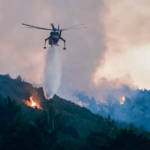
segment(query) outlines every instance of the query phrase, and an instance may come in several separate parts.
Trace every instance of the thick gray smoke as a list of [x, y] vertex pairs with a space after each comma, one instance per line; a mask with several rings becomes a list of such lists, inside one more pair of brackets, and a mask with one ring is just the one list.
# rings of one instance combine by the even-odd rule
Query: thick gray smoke
[[61, 68], [60, 57], [59, 52], [56, 46], [52, 46], [52, 47], [48, 49], [46, 56], [46, 61], [44, 73], [44, 89], [45, 97], [48, 99], [52, 98], [57, 91], [60, 85], [61, 79]]
[[[105, 97], [107, 104], [103, 103], [96, 104], [96, 100], [93, 96], [91, 99], [83, 92], [78, 92], [75, 94], [79, 99], [82, 104], [82, 106], [86, 107], [92, 111], [94, 113], [99, 114], [105, 117], [107, 117], [109, 114], [111, 118], [116, 120], [119, 121], [130, 123], [130, 122], [139, 127], [143, 125], [146, 129], [150, 131], [150, 107], [150, 90], [133, 90], [126, 86], [123, 89], [117, 90], [114, 89], [113, 91], [108, 93], [106, 97]], [[114, 97], [123, 91], [125, 98], [124, 104], [121, 104], [117, 98], [118, 97]]]

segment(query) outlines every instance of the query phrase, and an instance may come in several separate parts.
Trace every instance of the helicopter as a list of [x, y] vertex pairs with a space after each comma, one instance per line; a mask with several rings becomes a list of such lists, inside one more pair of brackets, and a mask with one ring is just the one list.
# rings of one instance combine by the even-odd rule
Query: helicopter
[[46, 49], [46, 43], [47, 39], [49, 41], [49, 45], [53, 46], [54, 45], [59, 46], [58, 43], [59, 40], [62, 40], [64, 43], [64, 48], [62, 49], [66, 50], [66, 48], [65, 44], [66, 40], [61, 37], [62, 30], [63, 31], [72, 29], [87, 28], [82, 26], [85, 24], [82, 24], [73, 26], [63, 29], [59, 29], [59, 25], [58, 24], [58, 28], [55, 28], [53, 23], [50, 24], [52, 28], [52, 29], [37, 27], [38, 26], [34, 26], [27, 24], [22, 23], [22, 25], [24, 25], [28, 27], [29, 28], [37, 29], [46, 30], [51, 30], [50, 35], [49, 37], [45, 39], [45, 44], [44, 49]]

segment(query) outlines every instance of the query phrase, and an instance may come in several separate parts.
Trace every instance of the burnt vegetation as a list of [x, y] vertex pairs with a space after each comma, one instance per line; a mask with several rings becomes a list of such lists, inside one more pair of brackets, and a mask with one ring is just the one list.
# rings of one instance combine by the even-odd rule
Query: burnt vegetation
[[[20, 102], [18, 97], [16, 96], [17, 100], [13, 100], [14, 98], [14, 93], [8, 92], [10, 96], [4, 96], [7, 94], [7, 90], [5, 89], [0, 96], [0, 150], [14, 150], [18, 149], [39, 150], [85, 150], [85, 149], [90, 150], [145, 150], [149, 149], [150, 145], [150, 134], [143, 126], [138, 128], [132, 124], [125, 127], [118, 126], [117, 122], [111, 119], [111, 115], [106, 118], [102, 117], [104, 116], [94, 114], [90, 111], [77, 105], [70, 101], [65, 100], [55, 95], [53, 101], [54, 99], [54, 116], [55, 130], [50, 133], [47, 124], [46, 111], [35, 108], [28, 107], [23, 103], [21, 102], [24, 91], [21, 92], [21, 88], [24, 89], [28, 84], [19, 77], [19, 79], [14, 79], [14, 81], [8, 77], [8, 78], [5, 82], [1, 80], [1, 85], [3, 86], [12, 83], [11, 89], [15, 91], [18, 92], [16, 87], [19, 86], [20, 87], [19, 91], [21, 95]], [[25, 96], [30, 95], [31, 94], [27, 93], [26, 92]]]

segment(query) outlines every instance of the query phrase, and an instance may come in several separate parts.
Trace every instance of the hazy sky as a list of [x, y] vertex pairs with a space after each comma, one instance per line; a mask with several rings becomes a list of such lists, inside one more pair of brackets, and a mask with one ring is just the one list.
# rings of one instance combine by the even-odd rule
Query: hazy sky
[[118, 1], [120, 0], [107, 0], [107, 2], [105, 1], [106, 10], [103, 18], [105, 38], [105, 43], [107, 51], [106, 50], [105, 57], [103, 60], [103, 64], [97, 69], [94, 80], [96, 83], [99, 82], [101, 77], [106, 77], [109, 81], [113, 80], [117, 78], [123, 83], [134, 85], [140, 88], [145, 88], [150, 89], [150, 83], [149, 79], [150, 73], [150, 8], [149, 10], [150, 2], [147, 0], [124, 0]]
[[33, 83], [38, 86], [42, 84], [44, 64], [45, 64], [45, 56], [46, 50], [43, 49], [44, 43], [44, 39], [49, 36], [49, 32], [47, 31], [26, 28], [20, 24], [25, 23], [37, 26], [50, 28], [49, 23], [59, 24], [63, 28], [83, 23], [88, 27], [87, 29], [71, 30], [62, 33], [62, 37], [66, 40], [66, 46], [67, 50], [63, 52], [63, 43], [60, 42], [58, 47], [60, 51], [62, 64], [62, 78], [61, 85], [57, 93], [61, 97], [76, 101], [72, 94], [74, 90], [85, 91], [87, 95], [91, 97], [94, 96], [97, 101], [101, 101], [108, 90], [121, 89], [124, 84], [132, 88], [145, 88], [150, 89], [150, 82], [149, 78], [150, 74], [150, 54], [149, 50], [150, 46], [150, 12], [149, 8], [150, 4], [148, 0], [101, 0], [49, 0], [25, 0], [27, 1], [17, 0], [10, 1], [0, 0], [0, 74], [5, 74], [9, 73], [13, 78], [20, 74], [25, 80]]

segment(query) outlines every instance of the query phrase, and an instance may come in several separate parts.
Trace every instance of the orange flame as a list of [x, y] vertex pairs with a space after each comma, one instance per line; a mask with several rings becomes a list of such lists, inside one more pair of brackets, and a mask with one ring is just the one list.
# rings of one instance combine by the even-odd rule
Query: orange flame
[[23, 100], [26, 105], [31, 107], [34, 108], [42, 109], [42, 110], [44, 109], [40, 107], [40, 105], [33, 100], [33, 95], [32, 97], [31, 95], [30, 100], [31, 101]]
[[121, 101], [120, 104], [124, 104], [125, 100], [126, 100], [125, 96], [123, 96]]

